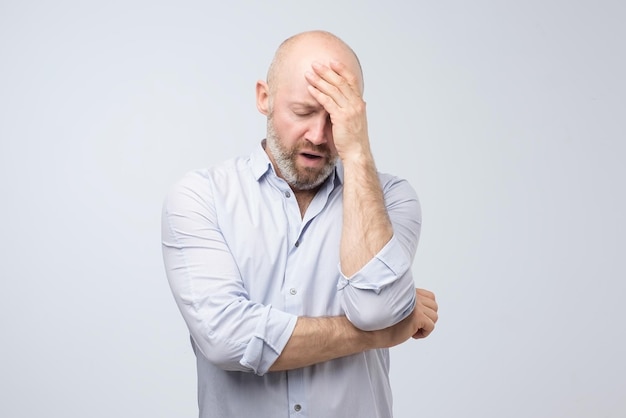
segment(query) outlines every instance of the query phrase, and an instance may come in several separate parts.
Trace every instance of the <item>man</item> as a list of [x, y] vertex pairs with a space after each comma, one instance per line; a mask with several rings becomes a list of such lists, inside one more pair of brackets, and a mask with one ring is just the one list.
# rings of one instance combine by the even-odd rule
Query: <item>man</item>
[[200, 417], [392, 417], [388, 348], [410, 339], [428, 337], [437, 320], [437, 305], [433, 293], [415, 287], [410, 269], [419, 239], [421, 215], [417, 194], [405, 180], [377, 172], [369, 143], [360, 63], [350, 47], [329, 32], [314, 31], [297, 34], [281, 44], [268, 71], [267, 80], [256, 83], [257, 108], [267, 117], [267, 137], [250, 156], [232, 159], [210, 169], [191, 172], [175, 185], [164, 202], [162, 235], [165, 266], [170, 286], [190, 333], [197, 360]]

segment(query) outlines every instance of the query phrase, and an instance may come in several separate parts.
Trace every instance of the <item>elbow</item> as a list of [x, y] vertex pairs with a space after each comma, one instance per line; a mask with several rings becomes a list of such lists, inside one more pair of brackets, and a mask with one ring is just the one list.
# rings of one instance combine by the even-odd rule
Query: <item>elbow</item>
[[416, 301], [414, 286], [411, 286], [408, 292], [404, 292], [398, 293], [398, 289], [391, 287], [384, 288], [378, 293], [372, 290], [356, 289], [348, 286], [344, 289], [343, 302], [343, 309], [348, 320], [357, 328], [364, 331], [373, 331], [387, 328], [396, 324], [405, 318], [412, 312], [415, 307]]
[[198, 356], [202, 356], [211, 364], [220, 369], [227, 371], [235, 371], [250, 372], [251, 370], [243, 366], [240, 361], [241, 359], [242, 347], [238, 345], [234, 345], [217, 338], [213, 333], [207, 335], [198, 337], [198, 336], [192, 338], [194, 353]]
[[394, 317], [390, 315], [386, 315], [382, 312], [375, 312], [371, 310], [366, 311], [355, 309], [347, 309], [345, 312], [348, 320], [357, 328], [363, 331], [373, 331], [383, 329], [393, 325], [396, 322]]

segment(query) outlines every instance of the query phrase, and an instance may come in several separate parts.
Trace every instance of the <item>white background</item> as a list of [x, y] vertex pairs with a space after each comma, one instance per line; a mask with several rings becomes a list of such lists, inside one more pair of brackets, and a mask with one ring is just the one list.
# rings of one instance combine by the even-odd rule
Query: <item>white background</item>
[[364, 66], [371, 137], [379, 169], [406, 177], [416, 188], [423, 206], [423, 232], [414, 267], [418, 286], [435, 290], [441, 307], [438, 328], [426, 341], [411, 341], [391, 351], [396, 417], [567, 417], [626, 417], [625, 261], [626, 47], [626, 7], [623, 1], [417, 1], [413, 2], [179, 1], [0, 1], [0, 417], [196, 417], [195, 365], [186, 330], [164, 277], [160, 243], [160, 209], [166, 190], [184, 173], [248, 151], [264, 136], [265, 121], [254, 106], [254, 84], [265, 72], [276, 46], [287, 36], [308, 29], [330, 29], [354, 47]]

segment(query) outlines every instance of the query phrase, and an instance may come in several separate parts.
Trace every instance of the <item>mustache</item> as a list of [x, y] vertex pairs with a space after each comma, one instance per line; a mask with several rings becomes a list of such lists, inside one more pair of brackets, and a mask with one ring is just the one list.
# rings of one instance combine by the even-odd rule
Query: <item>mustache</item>
[[308, 140], [304, 138], [297, 146], [296, 148], [298, 152], [303, 152], [307, 151], [316, 153], [325, 154], [330, 154], [330, 147], [326, 144], [315, 145]]

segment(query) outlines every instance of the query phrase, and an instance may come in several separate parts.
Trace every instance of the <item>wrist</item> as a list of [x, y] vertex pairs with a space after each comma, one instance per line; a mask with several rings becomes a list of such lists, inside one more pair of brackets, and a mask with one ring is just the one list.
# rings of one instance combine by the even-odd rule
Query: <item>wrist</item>
[[373, 162], [373, 156], [370, 147], [365, 144], [353, 144], [352, 146], [343, 148], [343, 149], [338, 148], [337, 151], [339, 157], [344, 165], [350, 164], [363, 165], [367, 165], [371, 162]]

